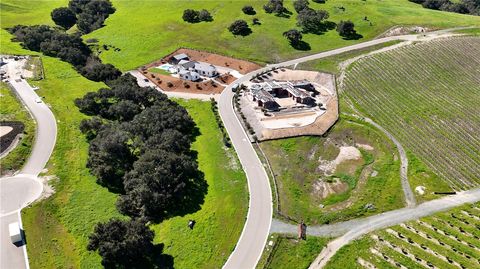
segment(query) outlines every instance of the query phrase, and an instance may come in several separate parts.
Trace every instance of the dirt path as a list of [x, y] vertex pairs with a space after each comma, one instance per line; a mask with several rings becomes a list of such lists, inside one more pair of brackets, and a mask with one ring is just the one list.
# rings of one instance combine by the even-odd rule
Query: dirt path
[[[394, 136], [381, 126], [375, 122], [371, 119], [363, 116], [354, 106], [351, 100], [345, 97], [347, 103], [350, 107], [356, 114], [350, 114], [352, 116], [365, 121], [381, 131], [395, 144], [398, 150], [400, 158], [401, 163], [400, 172], [401, 183], [404, 194], [406, 206], [408, 207], [412, 207], [416, 205], [416, 201], [415, 196], [410, 186], [408, 179], [408, 159], [405, 150], [401, 144]], [[338, 81], [339, 88], [339, 92], [342, 92], [344, 87], [343, 81], [344, 81], [346, 70], [349, 65], [360, 59], [368, 56], [374, 54], [382, 52], [391, 50], [406, 45], [411, 44], [412, 41], [407, 41], [395, 45], [384, 48], [368, 53], [359, 56], [345, 61], [340, 64], [341, 68], [341, 72]]]

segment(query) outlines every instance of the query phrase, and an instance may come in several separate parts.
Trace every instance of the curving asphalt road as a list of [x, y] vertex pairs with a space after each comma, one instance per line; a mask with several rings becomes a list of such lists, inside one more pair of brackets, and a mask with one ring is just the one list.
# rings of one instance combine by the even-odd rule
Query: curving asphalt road
[[11, 177], [0, 178], [0, 268], [29, 268], [25, 242], [17, 246], [11, 243], [8, 232], [8, 224], [14, 222], [21, 222], [20, 210], [39, 198], [43, 190], [43, 184], [37, 177], [47, 164], [55, 145], [57, 129], [56, 122], [53, 113], [43, 101], [39, 101], [39, 97], [34, 90], [24, 79], [21, 79], [17, 76], [11, 76], [10, 84], [36, 121], [36, 135], [30, 156], [18, 175]]
[[235, 248], [223, 268], [230, 269], [236, 269], [255, 268], [261, 255], [267, 239], [272, 220], [272, 198], [269, 180], [264, 168], [252, 146], [249, 139], [235, 113], [233, 107], [233, 97], [232, 86], [236, 84], [240, 84], [249, 80], [257, 74], [276, 68], [296, 65], [300, 63], [323, 58], [388, 42], [397, 40], [412, 41], [422, 41], [434, 39], [453, 30], [465, 29], [471, 27], [460, 27], [462, 28], [448, 29], [424, 34], [395, 36], [377, 39], [341, 48], [315, 54], [275, 64], [268, 65], [265, 67], [247, 74], [228, 85], [222, 93], [219, 99], [219, 112], [226, 129], [230, 137], [247, 177], [250, 195], [249, 206], [246, 222], [239, 240]]

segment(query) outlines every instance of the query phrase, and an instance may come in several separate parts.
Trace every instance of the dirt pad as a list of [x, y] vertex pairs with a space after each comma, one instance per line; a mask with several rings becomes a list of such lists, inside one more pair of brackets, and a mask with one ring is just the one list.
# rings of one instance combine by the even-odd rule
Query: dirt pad
[[181, 48], [168, 55], [161, 59], [162, 64], [168, 61], [173, 55], [184, 53], [189, 56], [190, 60], [206, 62], [217, 66], [221, 66], [229, 68], [236, 70], [241, 74], [245, 74], [263, 67], [255, 63], [230, 57], [203, 51], [196, 50], [184, 48]]
[[217, 94], [223, 91], [224, 87], [220, 85], [218, 81], [209, 80], [200, 82], [194, 82], [178, 78], [168, 75], [158, 74], [139, 70], [141, 73], [156, 85], [165, 91], [178, 92], [192, 93], [201, 94]]

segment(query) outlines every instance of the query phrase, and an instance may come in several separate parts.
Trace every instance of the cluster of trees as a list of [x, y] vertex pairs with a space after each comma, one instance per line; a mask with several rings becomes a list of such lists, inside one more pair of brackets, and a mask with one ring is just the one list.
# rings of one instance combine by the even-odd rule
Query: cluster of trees
[[266, 13], [273, 13], [277, 15], [278, 16], [283, 16], [288, 15], [289, 11], [285, 8], [283, 4], [283, 0], [269, 0], [268, 3], [263, 6], [264, 9]]
[[[283, 33], [283, 36], [287, 38], [291, 46], [300, 50], [307, 50], [311, 47], [306, 43], [302, 41], [302, 33], [307, 33], [320, 34], [336, 27], [338, 34], [346, 39], [357, 39], [361, 37], [354, 28], [354, 24], [350, 21], [342, 21], [337, 25], [332, 22], [326, 20], [329, 18], [329, 13], [324, 10], [317, 10], [310, 8], [308, 0], [295, 0], [293, 3], [294, 8], [297, 13], [297, 25], [302, 30], [291, 29]], [[280, 1], [270, 1], [269, 4], [273, 3], [283, 3]], [[324, 3], [325, 1], [316, 0], [319, 3]]]
[[451, 0], [409, 0], [409, 1], [420, 4], [425, 8], [444, 11], [453, 12], [464, 14], [468, 14], [480, 16], [480, 0], [464, 0], [452, 2]]
[[15, 40], [21, 42], [23, 47], [30, 50], [41, 52], [45, 55], [58, 58], [73, 65], [77, 71], [90, 80], [108, 82], [117, 78], [121, 75], [121, 71], [109, 64], [103, 64], [99, 58], [94, 55], [88, 46], [84, 43], [79, 33], [69, 34], [56, 28], [44, 25], [37, 25], [31, 26], [17, 25], [9, 29], [9, 32], [15, 36]]
[[199, 11], [191, 9], [186, 9], [185, 11], [184, 9], [183, 15], [182, 17], [184, 21], [191, 23], [197, 23], [202, 21], [206, 21], [208, 22], [213, 21], [213, 17], [212, 16], [208, 10], [203, 9]]
[[[121, 194], [117, 204], [119, 211], [128, 216], [156, 222], [185, 211], [197, 209], [205, 189], [203, 177], [198, 170], [195, 155], [189, 150], [197, 132], [195, 125], [185, 109], [169, 99], [163, 94], [152, 88], [139, 87], [132, 75], [125, 75], [110, 83], [110, 88], [104, 88], [96, 92], [87, 93], [83, 98], [76, 99], [75, 103], [81, 112], [94, 117], [82, 121], [80, 128], [90, 141], [89, 154], [87, 165], [99, 184]], [[192, 196], [199, 196], [196, 201]]]
[[310, 8], [308, 0], [295, 0], [294, 3], [294, 7], [297, 13], [298, 13], [297, 18], [297, 25], [301, 28], [304, 33], [313, 33], [317, 34], [325, 31], [330, 27], [326, 21], [329, 17], [329, 13], [324, 10], [317, 10]]
[[[80, 128], [90, 142], [87, 166], [99, 184], [120, 195], [117, 201], [117, 209], [123, 214], [132, 218], [128, 221], [113, 219], [106, 223], [99, 223], [90, 237], [88, 249], [93, 251], [98, 250], [105, 268], [149, 268], [146, 264], [153, 263], [153, 257], [157, 258], [162, 253], [152, 244], [154, 234], [145, 224], [150, 221], [159, 222], [169, 217], [193, 212], [199, 209], [207, 190], [207, 186], [198, 167], [195, 154], [190, 148], [198, 131], [193, 121], [185, 109], [169, 99], [162, 93], [152, 88], [138, 86], [136, 78], [128, 73], [110, 82], [110, 88], [103, 88], [96, 92], [89, 92], [83, 97], [75, 100], [75, 104], [81, 112], [93, 117], [81, 121]], [[159, 261], [165, 266], [170, 267], [172, 260]]]
[[62, 7], [54, 9], [51, 13], [52, 20], [59, 26], [67, 30], [77, 23], [77, 29], [84, 33], [89, 33], [102, 27], [104, 22], [108, 17], [109, 15], [114, 13], [115, 9], [109, 0], [70, 0], [68, 7]]
[[237, 35], [245, 36], [250, 34], [252, 32], [248, 24], [245, 20], [235, 20], [228, 28], [228, 29], [232, 34]]

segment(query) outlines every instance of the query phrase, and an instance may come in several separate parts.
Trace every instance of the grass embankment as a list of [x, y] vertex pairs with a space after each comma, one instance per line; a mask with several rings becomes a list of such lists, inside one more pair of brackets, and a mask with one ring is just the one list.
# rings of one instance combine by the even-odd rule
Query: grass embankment
[[[301, 137], [262, 142], [260, 145], [269, 159], [277, 179], [281, 213], [297, 220], [304, 220], [310, 224], [320, 224], [343, 220], [397, 208], [403, 205], [403, 196], [400, 191], [399, 162], [395, 147], [383, 134], [378, 132], [374, 127], [343, 117], [325, 137]], [[331, 163], [339, 156], [341, 146], [352, 146], [361, 152], [361, 158], [346, 160], [337, 165], [335, 170], [325, 172], [325, 163]], [[317, 187], [320, 178], [325, 182], [331, 182], [338, 179], [346, 185], [345, 191], [331, 194], [323, 198]], [[365, 205], [370, 203], [375, 206], [376, 210], [365, 210]], [[363, 183], [358, 184], [361, 176]]]
[[302, 63], [299, 64], [296, 69], [308, 70], [325, 72], [334, 74], [339, 75], [341, 71], [340, 64], [345, 61], [380, 49], [400, 43], [400, 41], [391, 41], [362, 49], [360, 49], [351, 51], [339, 54], [339, 55], [327, 57], [319, 60], [315, 60]]
[[[352, 64], [346, 74], [344, 93], [353, 100], [358, 110], [378, 123], [395, 136], [406, 149], [414, 154], [429, 168], [451, 186], [458, 190], [480, 185], [480, 142], [475, 134], [480, 125], [480, 106], [478, 106], [478, 94], [480, 90], [480, 77], [478, 73], [478, 65], [480, 61], [480, 37], [456, 37], [411, 45], [362, 59]], [[427, 186], [427, 192], [440, 191], [448, 191], [444, 184], [434, 184]], [[417, 187], [416, 182], [412, 182], [412, 188]]]
[[15, 94], [3, 81], [0, 85], [0, 121], [20, 121], [25, 125], [22, 139], [18, 143], [16, 147], [3, 158], [1, 159], [0, 174], [3, 174], [8, 171], [15, 171], [21, 168], [25, 161], [28, 159], [35, 136], [35, 123], [29, 113], [21, 102], [21, 101], [17, 99]]
[[[174, 264], [176, 268], [219, 268], [224, 264], [231, 253], [242, 231], [247, 211], [248, 197], [245, 176], [233, 148], [225, 148], [222, 141], [222, 135], [217, 126], [210, 102], [204, 102], [196, 100], [176, 100], [185, 107], [199, 128], [200, 134], [192, 146], [198, 153], [199, 168], [205, 175], [205, 179], [208, 184], [208, 192], [201, 210], [195, 213], [181, 217], [176, 217], [165, 221], [158, 225], [153, 227], [157, 235], [154, 241], [165, 243], [165, 248], [164, 252], [174, 257]], [[191, 230], [186, 226], [189, 219], [196, 220], [195, 229]]]
[[275, 269], [286, 268], [284, 269], [297, 268], [295, 269], [307, 268], [324, 247], [325, 247], [329, 240], [328, 238], [309, 237], [305, 240], [299, 240], [295, 238], [277, 234], [273, 234], [269, 237], [268, 242], [273, 242], [272, 246], [267, 245], [257, 266], [257, 269], [268, 269], [270, 268]]
[[[156, 60], [182, 46], [206, 50], [263, 63], [295, 58], [299, 56], [349, 45], [371, 39], [379, 35], [394, 25], [423, 25], [433, 28], [444, 28], [469, 25], [480, 25], [480, 17], [424, 9], [419, 5], [406, 1], [388, 0], [376, 1], [338, 0], [320, 4], [310, 1], [310, 7], [317, 9], [324, 9], [330, 12], [330, 21], [352, 20], [359, 34], [364, 36], [358, 40], [343, 40], [334, 29], [321, 35], [305, 34], [303, 40], [311, 45], [311, 51], [300, 51], [293, 49], [282, 35], [283, 32], [296, 27], [296, 14], [291, 1], [285, 1], [285, 7], [294, 13], [288, 19], [265, 13], [262, 7], [266, 1], [194, 1], [122, 1], [113, 1], [117, 11], [107, 19], [105, 27], [89, 34], [87, 38], [97, 38], [101, 44], [109, 44], [121, 49], [120, 51], [109, 50], [101, 52], [101, 58], [106, 62], [111, 63], [125, 71]], [[207, 8], [212, 14], [214, 21], [191, 24], [182, 21], [183, 10], [188, 8], [197, 9]], [[226, 28], [236, 19], [244, 19], [250, 24], [253, 33], [245, 37], [234, 37]], [[254, 6], [257, 14], [252, 16], [244, 15], [240, 8], [248, 4]], [[253, 17], [259, 18], [261, 25], [252, 26], [251, 22]], [[337, 7], [345, 7], [345, 12]], [[369, 21], [363, 20], [366, 15]]]
[[[438, 268], [458, 268], [460, 264], [467, 268], [474, 268], [478, 267], [480, 241], [474, 238], [480, 236], [478, 228], [480, 222], [476, 217], [480, 216], [480, 205], [477, 203], [472, 205], [468, 204], [451, 210], [420, 219], [420, 221], [412, 221], [386, 229], [370, 233], [340, 249], [324, 268], [332, 269], [337, 268], [366, 268], [358, 263], [359, 258], [371, 264], [377, 268], [392, 268], [392, 264], [398, 263], [408, 268], [423, 268], [429, 263]], [[372, 235], [381, 237], [383, 241], [375, 240]], [[376, 249], [381, 255], [372, 254]]]

